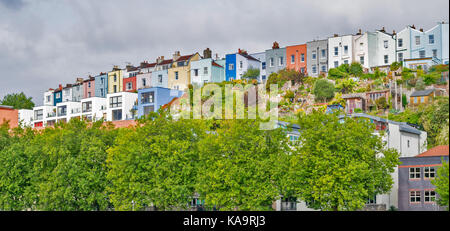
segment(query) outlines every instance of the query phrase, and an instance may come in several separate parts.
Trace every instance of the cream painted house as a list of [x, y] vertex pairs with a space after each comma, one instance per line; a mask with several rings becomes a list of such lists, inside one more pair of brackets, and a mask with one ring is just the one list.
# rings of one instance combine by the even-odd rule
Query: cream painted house
[[188, 88], [188, 87], [191, 82], [191, 76], [190, 69], [191, 61], [198, 61], [202, 57], [197, 53], [191, 55], [181, 56], [179, 51], [176, 51], [173, 57], [172, 67], [168, 69], [168, 88], [180, 90], [184, 90]]

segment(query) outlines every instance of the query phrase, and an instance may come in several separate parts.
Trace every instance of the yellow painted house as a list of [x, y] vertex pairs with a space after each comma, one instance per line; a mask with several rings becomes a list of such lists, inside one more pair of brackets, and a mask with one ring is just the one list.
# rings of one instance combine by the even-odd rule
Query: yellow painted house
[[191, 82], [190, 69], [190, 65], [191, 61], [197, 61], [202, 57], [197, 53], [190, 55], [180, 56], [180, 52], [176, 51], [173, 57], [173, 61], [172, 66], [168, 71], [168, 87], [172, 89], [184, 90], [188, 88], [188, 87]]
[[114, 93], [121, 92], [123, 88], [123, 72], [118, 66], [114, 66], [113, 70], [110, 72], [108, 72], [108, 93]]

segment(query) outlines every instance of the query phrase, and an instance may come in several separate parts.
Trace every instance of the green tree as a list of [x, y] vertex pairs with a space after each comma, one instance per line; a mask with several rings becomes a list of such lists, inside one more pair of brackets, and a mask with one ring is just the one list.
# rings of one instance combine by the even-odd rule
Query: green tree
[[43, 210], [67, 210], [71, 211], [86, 210], [106, 210], [111, 207], [109, 200], [109, 196], [106, 190], [108, 183], [106, 176], [107, 171], [106, 166], [107, 149], [113, 144], [115, 137], [115, 131], [108, 127], [102, 125], [102, 120], [90, 125], [83, 121], [73, 119], [66, 123], [57, 124], [54, 128], [47, 128], [33, 140], [30, 147], [25, 150], [32, 155], [35, 161], [33, 164], [33, 173], [31, 177], [31, 183], [33, 186], [30, 190], [31, 197], [28, 197], [37, 205], [32, 209]]
[[352, 62], [349, 68], [350, 74], [356, 77], [361, 77], [363, 73], [363, 68], [361, 64], [357, 62]]
[[[439, 143], [439, 137], [445, 135], [440, 135], [440, 134], [444, 127], [449, 127], [449, 97], [437, 97], [432, 104], [428, 105], [424, 108], [418, 110], [423, 110], [420, 114], [419, 122], [424, 128], [427, 133], [428, 143], [429, 147], [433, 147], [441, 144], [444, 145], [446, 144], [446, 140], [441, 138]], [[448, 138], [448, 132], [447, 134]]]
[[426, 87], [425, 83], [422, 78], [419, 78], [416, 83], [415, 86], [415, 90], [417, 91], [421, 91], [426, 89]]
[[377, 107], [377, 109], [386, 109], [388, 107], [388, 103], [385, 97], [381, 97], [375, 101], [375, 103]]
[[280, 166], [284, 163], [289, 163], [285, 160], [289, 157], [286, 148], [286, 135], [279, 129], [268, 131], [259, 130], [259, 122], [250, 120], [228, 120], [220, 122], [220, 127], [216, 130], [208, 134], [206, 138], [201, 141], [200, 148], [200, 161], [201, 165], [198, 177], [198, 192], [205, 201], [205, 204], [209, 207], [215, 206], [220, 210], [270, 210], [272, 202], [283, 192], [283, 188], [280, 183], [286, 169]]
[[400, 62], [395, 62], [391, 63], [390, 67], [391, 71], [396, 71], [402, 67], [402, 63]]
[[353, 93], [354, 92], [356, 87], [358, 87], [358, 83], [356, 82], [352, 79], [344, 79], [342, 80], [337, 80], [336, 89], [340, 92], [344, 94], [351, 93]]
[[20, 93], [15, 93], [4, 96], [3, 100], [0, 100], [0, 105], [6, 105], [11, 106], [15, 109], [33, 109], [33, 108], [35, 105], [33, 101], [32, 102], [32, 97], [28, 97], [22, 92]]
[[394, 172], [394, 168], [399, 164], [398, 158], [399, 154], [393, 149], [386, 149], [380, 137], [373, 134], [374, 125], [365, 119], [357, 119], [345, 118], [342, 124], [336, 114], [328, 115], [316, 112], [307, 116], [299, 116], [299, 125], [302, 129], [298, 149], [291, 162], [297, 171], [292, 171], [291, 179], [296, 179], [293, 184], [296, 188], [295, 196], [308, 203], [310, 208], [325, 210], [355, 210], [363, 208], [368, 198], [375, 195], [389, 192], [393, 184], [393, 180], [390, 174]]
[[437, 171], [437, 175], [436, 179], [432, 180], [432, 184], [436, 186], [436, 191], [439, 196], [439, 198], [436, 202], [441, 206], [446, 206], [448, 211], [449, 209], [449, 163], [443, 160], [442, 159], [443, 164], [442, 165]]
[[315, 95], [316, 99], [323, 102], [331, 99], [334, 97], [334, 93], [335, 89], [334, 84], [329, 81], [325, 79], [320, 79], [316, 81], [313, 88], [313, 94]]
[[204, 135], [205, 131], [203, 121], [197, 120], [173, 120], [163, 113], [159, 115], [154, 114], [140, 121], [136, 128], [131, 130], [127, 129], [121, 130], [114, 146], [108, 152], [107, 166], [109, 167], [108, 178], [112, 183], [108, 188], [111, 200], [116, 210], [139, 210], [149, 206], [155, 206], [159, 209], [164, 210], [181, 209], [186, 207], [194, 195], [196, 179], [198, 168], [198, 142]]
[[248, 79], [256, 79], [258, 78], [260, 74], [260, 70], [255, 68], [249, 68], [243, 75], [242, 77]]

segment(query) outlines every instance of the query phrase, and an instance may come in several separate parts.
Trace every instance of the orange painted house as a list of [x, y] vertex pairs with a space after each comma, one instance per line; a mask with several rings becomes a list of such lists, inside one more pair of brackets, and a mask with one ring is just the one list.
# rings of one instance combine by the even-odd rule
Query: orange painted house
[[289, 69], [304, 73], [306, 76], [307, 72], [307, 56], [306, 58], [307, 52], [307, 48], [306, 44], [300, 44], [302, 45], [287, 46], [286, 49], [286, 68]]

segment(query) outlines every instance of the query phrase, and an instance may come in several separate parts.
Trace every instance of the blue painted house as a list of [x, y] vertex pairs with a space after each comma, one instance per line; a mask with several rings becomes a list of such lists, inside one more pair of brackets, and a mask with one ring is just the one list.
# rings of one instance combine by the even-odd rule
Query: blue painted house
[[57, 103], [61, 103], [62, 101], [62, 87], [60, 84], [59, 88], [54, 91], [53, 94], [54, 99], [53, 100], [53, 106], [56, 106]]
[[168, 103], [173, 99], [177, 97], [181, 97], [183, 95], [183, 91], [173, 89], [158, 87], [151, 87], [153, 88], [139, 89], [138, 92], [138, 107], [137, 105], [138, 113], [137, 112], [138, 118], [147, 115], [151, 112], [157, 112], [160, 107]]
[[95, 79], [95, 85], [94, 83], [95, 89], [95, 96], [98, 97], [106, 98], [106, 96], [108, 92], [108, 78], [107, 73], [100, 73], [100, 75], [96, 76]]
[[226, 64], [225, 75], [226, 81], [230, 81], [232, 79], [236, 80], [240, 80], [245, 73], [246, 73], [248, 69], [260, 69], [261, 61], [247, 54], [247, 52], [239, 49], [238, 53], [232, 54], [227, 54], [225, 60]]

